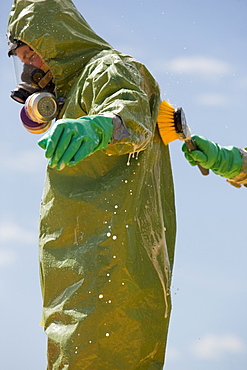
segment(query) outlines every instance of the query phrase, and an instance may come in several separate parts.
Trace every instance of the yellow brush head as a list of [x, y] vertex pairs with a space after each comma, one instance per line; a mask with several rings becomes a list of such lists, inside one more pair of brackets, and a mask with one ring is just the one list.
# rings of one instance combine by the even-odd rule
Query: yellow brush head
[[167, 101], [162, 101], [160, 105], [157, 121], [158, 126], [161, 137], [164, 143], [167, 145], [171, 142], [177, 139], [178, 139], [178, 135], [176, 131], [174, 116], [175, 110]]

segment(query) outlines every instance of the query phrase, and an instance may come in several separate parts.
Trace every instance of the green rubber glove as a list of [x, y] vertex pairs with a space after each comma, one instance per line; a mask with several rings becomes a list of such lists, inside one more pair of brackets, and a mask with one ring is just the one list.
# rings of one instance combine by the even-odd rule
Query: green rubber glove
[[77, 119], [63, 119], [57, 120], [52, 129], [38, 141], [38, 145], [45, 150], [45, 154], [46, 158], [50, 158], [49, 166], [58, 170], [62, 170], [66, 166], [73, 166], [75, 165], [91, 154], [101, 149], [105, 149], [111, 140], [113, 132], [113, 127], [112, 118], [98, 115], [90, 115], [92, 116], [87, 116]]
[[203, 137], [193, 135], [192, 138], [196, 145], [198, 149], [190, 152], [184, 142], [182, 149], [186, 158], [192, 166], [195, 166], [198, 161], [204, 168], [211, 169], [215, 173], [222, 176], [230, 179], [236, 176], [241, 172], [242, 164], [242, 157], [238, 148], [230, 146], [228, 147], [223, 147], [215, 143], [210, 141]]

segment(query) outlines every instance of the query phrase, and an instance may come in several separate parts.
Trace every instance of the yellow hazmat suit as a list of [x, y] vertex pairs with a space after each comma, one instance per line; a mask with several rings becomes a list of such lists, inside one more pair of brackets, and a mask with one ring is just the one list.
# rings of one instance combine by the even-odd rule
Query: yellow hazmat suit
[[113, 140], [108, 147], [89, 156], [74, 167], [66, 167], [61, 171], [48, 167], [41, 208], [40, 245], [40, 258], [44, 325], [48, 338], [48, 369], [93, 370], [163, 369], [164, 358], [171, 305], [169, 291], [174, 252], [175, 228], [175, 214], [172, 176], [168, 149], [162, 142], [156, 127], [156, 119], [160, 102], [160, 93], [157, 83], [145, 67], [134, 59], [115, 50], [91, 29], [70, 0], [15, 0], [10, 14], [8, 30], [13, 37], [27, 44], [42, 57], [53, 73], [57, 97], [67, 98], [58, 118], [77, 118], [87, 115], [114, 113], [120, 116], [125, 123], [130, 136]]

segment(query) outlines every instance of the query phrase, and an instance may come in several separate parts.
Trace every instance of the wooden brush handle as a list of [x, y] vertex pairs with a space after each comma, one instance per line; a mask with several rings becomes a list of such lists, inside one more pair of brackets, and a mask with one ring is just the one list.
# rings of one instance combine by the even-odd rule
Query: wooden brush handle
[[[195, 143], [192, 139], [188, 139], [190, 140], [186, 140], [186, 145], [189, 151], [192, 151], [197, 150], [197, 147]], [[205, 176], [209, 174], [209, 170], [204, 168], [204, 167], [201, 166], [199, 162], [196, 162], [198, 167], [203, 175]]]

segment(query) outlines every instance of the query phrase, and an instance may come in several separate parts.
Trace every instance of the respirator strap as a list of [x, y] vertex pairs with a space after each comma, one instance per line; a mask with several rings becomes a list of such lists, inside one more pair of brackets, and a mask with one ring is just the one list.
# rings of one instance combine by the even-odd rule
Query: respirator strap
[[38, 83], [39, 87], [42, 89], [46, 87], [52, 79], [53, 77], [52, 72], [49, 70], [45, 75]]

